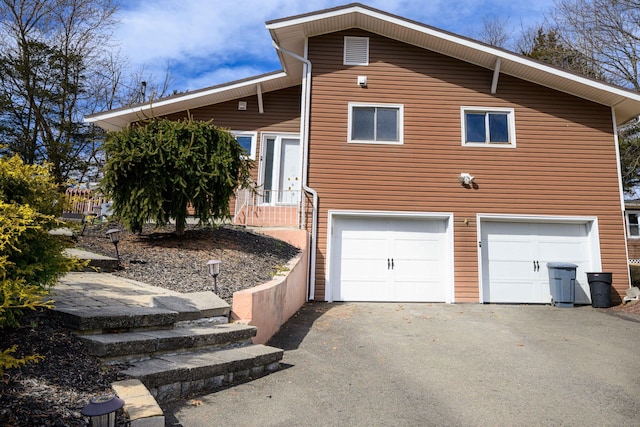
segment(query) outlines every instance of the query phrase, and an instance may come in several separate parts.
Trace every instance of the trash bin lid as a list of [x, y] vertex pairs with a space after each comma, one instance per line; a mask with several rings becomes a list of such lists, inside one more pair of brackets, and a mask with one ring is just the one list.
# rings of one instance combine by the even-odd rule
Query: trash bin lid
[[577, 269], [578, 265], [572, 263], [560, 262], [550, 262], [546, 264], [548, 268], [567, 269]]

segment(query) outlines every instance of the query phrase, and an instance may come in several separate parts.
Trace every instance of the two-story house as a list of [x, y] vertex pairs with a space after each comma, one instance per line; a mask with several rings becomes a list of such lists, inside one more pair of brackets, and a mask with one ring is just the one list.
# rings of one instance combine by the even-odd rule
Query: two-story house
[[184, 118], [187, 113], [231, 130], [257, 163], [254, 179], [261, 189], [256, 197], [238, 193], [235, 203], [235, 221], [251, 225], [297, 226], [308, 230], [311, 241], [309, 299], [333, 301], [410, 301], [505, 303], [550, 303], [547, 262], [577, 263], [576, 303], [590, 303], [586, 272], [613, 272], [613, 299], [619, 301], [629, 283], [623, 202], [619, 166], [616, 127], [640, 115], [640, 94], [553, 67], [504, 50], [356, 3], [266, 23], [282, 64], [283, 70], [86, 117], [87, 121], [114, 131], [151, 115]]

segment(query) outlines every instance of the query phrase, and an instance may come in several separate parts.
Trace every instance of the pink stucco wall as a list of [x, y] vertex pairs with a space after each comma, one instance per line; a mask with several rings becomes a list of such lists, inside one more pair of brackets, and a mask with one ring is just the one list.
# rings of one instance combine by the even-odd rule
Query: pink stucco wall
[[260, 232], [287, 242], [301, 249], [300, 254], [286, 265], [287, 269], [283, 274], [277, 275], [270, 281], [250, 289], [235, 292], [233, 296], [232, 311], [233, 320], [249, 324], [257, 327], [257, 335], [253, 338], [254, 343], [265, 344], [294, 313], [304, 304], [306, 300], [308, 269], [308, 234], [305, 230], [282, 229], [268, 229]]

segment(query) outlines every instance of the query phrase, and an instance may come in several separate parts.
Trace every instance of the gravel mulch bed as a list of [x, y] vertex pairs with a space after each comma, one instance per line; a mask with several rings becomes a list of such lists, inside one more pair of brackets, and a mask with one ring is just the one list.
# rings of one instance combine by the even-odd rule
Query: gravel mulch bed
[[[62, 327], [54, 317], [46, 310], [27, 311], [21, 321], [22, 326], [18, 328], [8, 328], [1, 331], [0, 351], [15, 345], [18, 347], [15, 357], [37, 354], [45, 357], [37, 363], [31, 363], [19, 368], [8, 369], [0, 379], [0, 426], [87, 426], [87, 420], [81, 414], [81, 410], [93, 397], [111, 393], [111, 383], [124, 378], [119, 373], [118, 366], [103, 366], [98, 359], [90, 355], [76, 337]], [[125, 421], [121, 416], [120, 425]]]
[[[274, 274], [284, 270], [287, 263], [299, 253], [298, 249], [279, 240], [253, 233], [245, 229], [231, 226], [222, 226], [218, 228], [202, 228], [195, 226], [188, 226], [183, 236], [177, 238], [172, 227], [163, 227], [156, 229], [149, 224], [140, 234], [124, 232], [118, 245], [121, 262], [124, 268], [112, 274], [180, 292], [213, 291], [214, 285], [213, 280], [208, 273], [206, 264], [209, 259], [217, 259], [222, 261], [217, 283], [219, 290], [218, 295], [230, 303], [234, 292], [255, 286], [270, 280]], [[113, 228], [125, 229], [118, 224], [112, 224], [88, 226], [83, 235], [78, 237], [77, 247], [108, 256], [115, 256], [115, 249], [104, 231]]]
[[[0, 329], [0, 351], [17, 344], [19, 349], [15, 356], [34, 354], [45, 356], [44, 360], [14, 369], [8, 369], [0, 379], [0, 427], [45, 426], [86, 426], [87, 421], [79, 412], [93, 397], [111, 392], [110, 383], [122, 379], [117, 366], [105, 366], [89, 354], [84, 347], [72, 333], [62, 327], [47, 310], [34, 312], [29, 310], [21, 320], [22, 327]], [[299, 253], [298, 249], [278, 240], [233, 227], [208, 228], [188, 227], [184, 236], [176, 238], [172, 228], [164, 227], [157, 229], [149, 225], [138, 235], [123, 231], [119, 247], [123, 269], [113, 274], [181, 292], [213, 291], [213, 282], [207, 271], [206, 262], [210, 259], [218, 259], [222, 261], [218, 283], [220, 296], [230, 303], [233, 292], [258, 285], [271, 279], [273, 275], [284, 270], [284, 266]], [[78, 237], [77, 247], [110, 256], [115, 256], [114, 246], [105, 234], [106, 230], [114, 227], [121, 228], [118, 223], [87, 226], [82, 236]], [[126, 420], [120, 416], [118, 426], [126, 425]]]

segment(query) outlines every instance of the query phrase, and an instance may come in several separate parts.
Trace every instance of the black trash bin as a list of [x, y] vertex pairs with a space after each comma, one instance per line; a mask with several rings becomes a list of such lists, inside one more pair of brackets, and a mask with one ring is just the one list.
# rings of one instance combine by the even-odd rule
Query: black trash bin
[[612, 306], [611, 298], [612, 273], [607, 273], [599, 272], [597, 273], [587, 273], [587, 277], [590, 288], [592, 307], [597, 308], [608, 308]]
[[575, 298], [575, 288], [576, 270], [578, 266], [576, 264], [560, 262], [551, 262], [547, 264], [549, 276], [550, 291], [552, 298], [552, 304], [558, 307], [566, 308], [574, 306]]

